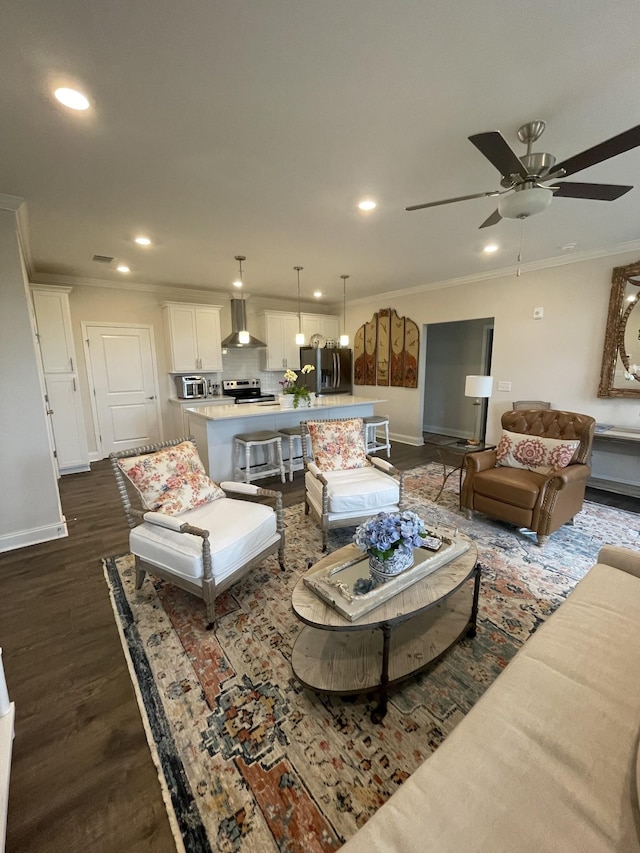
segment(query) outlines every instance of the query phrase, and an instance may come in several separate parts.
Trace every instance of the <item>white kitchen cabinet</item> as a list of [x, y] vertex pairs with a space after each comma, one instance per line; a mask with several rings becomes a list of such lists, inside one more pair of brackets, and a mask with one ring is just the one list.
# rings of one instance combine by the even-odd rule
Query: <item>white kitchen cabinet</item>
[[31, 286], [36, 324], [36, 331], [41, 357], [46, 394], [46, 411], [50, 418], [58, 469], [60, 474], [73, 473], [90, 470], [88, 449], [83, 410], [78, 379], [69, 305], [69, 288], [40, 285]]
[[299, 369], [300, 365], [299, 348], [295, 341], [295, 337], [298, 331], [298, 314], [283, 312], [264, 312], [263, 316], [265, 327], [265, 341], [267, 345], [266, 354], [265, 370], [274, 370], [282, 371], [288, 368]]
[[71, 375], [45, 374], [45, 380], [49, 410], [51, 414], [57, 462], [61, 474], [88, 470], [88, 451], [82, 406], [76, 405], [79, 397], [77, 378]]
[[75, 372], [74, 346], [71, 326], [68, 294], [72, 288], [32, 288], [32, 294], [43, 368], [45, 374], [71, 374]]
[[163, 303], [163, 309], [171, 372], [211, 371], [222, 372], [222, 355], [220, 321], [221, 306], [198, 305], [183, 303]]
[[341, 328], [341, 318], [333, 315], [310, 314], [304, 313], [301, 315], [302, 323], [302, 330], [305, 336], [305, 345], [309, 344], [312, 336], [315, 334], [320, 334], [328, 341], [333, 341], [337, 344], [340, 336]]

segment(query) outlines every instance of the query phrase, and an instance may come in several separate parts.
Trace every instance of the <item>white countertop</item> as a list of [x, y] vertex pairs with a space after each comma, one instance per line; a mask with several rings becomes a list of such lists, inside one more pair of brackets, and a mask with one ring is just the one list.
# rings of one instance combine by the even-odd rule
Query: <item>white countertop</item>
[[169, 397], [168, 399], [169, 403], [183, 407], [200, 407], [210, 405], [228, 405], [229, 398], [218, 395], [207, 397], [208, 398], [197, 398], [187, 399], [175, 397]]
[[213, 420], [217, 421], [262, 416], [269, 414], [284, 413], [305, 413], [311, 418], [320, 413], [330, 409], [371, 404], [385, 402], [384, 400], [365, 397], [358, 397], [346, 394], [337, 394], [333, 395], [322, 395], [316, 398], [315, 403], [309, 407], [300, 406], [296, 409], [281, 408], [278, 402], [264, 402], [255, 404], [199, 406], [187, 409], [193, 416], [207, 420]]

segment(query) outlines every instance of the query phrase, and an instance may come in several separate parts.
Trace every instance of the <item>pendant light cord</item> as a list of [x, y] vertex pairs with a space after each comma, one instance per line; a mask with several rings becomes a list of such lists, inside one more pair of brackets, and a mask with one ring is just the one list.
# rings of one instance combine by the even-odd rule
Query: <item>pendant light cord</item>
[[300, 285], [300, 271], [304, 268], [301, 266], [294, 266], [294, 269], [297, 273], [297, 281], [298, 303], [298, 320], [299, 322], [298, 327], [298, 331], [300, 335], [302, 333], [301, 324], [301, 318]]
[[350, 276], [346, 274], [342, 274], [341, 277], [343, 281], [343, 332], [342, 338], [345, 342], [348, 340], [346, 330], [346, 281]]

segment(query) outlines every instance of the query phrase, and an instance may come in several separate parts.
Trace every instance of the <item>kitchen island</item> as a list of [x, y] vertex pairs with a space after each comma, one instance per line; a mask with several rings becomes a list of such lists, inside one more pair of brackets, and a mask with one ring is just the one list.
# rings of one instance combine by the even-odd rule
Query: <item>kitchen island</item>
[[194, 438], [200, 455], [210, 478], [217, 482], [234, 479], [233, 464], [233, 439], [236, 434], [261, 430], [274, 430], [294, 426], [305, 420], [353, 417], [366, 417], [374, 414], [374, 404], [385, 401], [343, 394], [318, 396], [312, 406], [293, 409], [283, 408], [276, 402], [264, 402], [252, 404], [218, 406], [203, 406], [186, 410], [185, 415], [188, 420], [189, 432]]

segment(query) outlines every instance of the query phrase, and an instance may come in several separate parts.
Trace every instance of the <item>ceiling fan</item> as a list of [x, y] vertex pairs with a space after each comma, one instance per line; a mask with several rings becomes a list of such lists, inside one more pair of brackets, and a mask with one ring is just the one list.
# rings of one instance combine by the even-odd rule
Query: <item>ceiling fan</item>
[[640, 145], [640, 124], [557, 164], [553, 155], [542, 152], [532, 153], [532, 146], [541, 136], [545, 128], [545, 121], [537, 120], [528, 123], [519, 128], [517, 134], [520, 141], [527, 146], [527, 153], [519, 158], [499, 132], [493, 131], [471, 135], [469, 139], [500, 173], [502, 190], [496, 190], [410, 206], [405, 209], [411, 211], [483, 197], [500, 197], [497, 209], [478, 227], [482, 228], [497, 224], [502, 218], [523, 219], [542, 212], [548, 208], [554, 196], [560, 197], [612, 201], [631, 190], [632, 186], [564, 181], [557, 181]]

